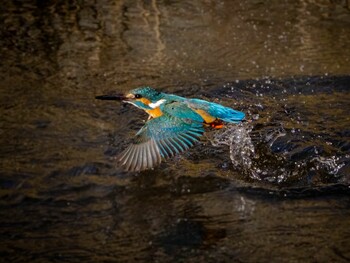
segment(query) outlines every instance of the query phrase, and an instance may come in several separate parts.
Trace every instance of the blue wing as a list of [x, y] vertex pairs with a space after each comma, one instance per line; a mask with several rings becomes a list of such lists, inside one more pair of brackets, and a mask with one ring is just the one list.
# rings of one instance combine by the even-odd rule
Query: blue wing
[[170, 157], [186, 150], [197, 142], [204, 132], [203, 123], [202, 124], [203, 119], [184, 104], [177, 102], [166, 104], [163, 109], [163, 116], [149, 120], [140, 130], [136, 135], [135, 142], [131, 144], [128, 148], [121, 153], [117, 159], [126, 170], [131, 171], [139, 171], [151, 168], [160, 163], [162, 158]]
[[202, 100], [198, 99], [189, 99], [187, 102], [188, 106], [193, 109], [198, 110], [203, 110], [205, 111], [212, 116], [223, 121], [231, 123], [239, 123], [243, 118], [244, 120], [245, 115], [244, 113], [233, 109], [228, 107], [223, 106], [219, 104]]

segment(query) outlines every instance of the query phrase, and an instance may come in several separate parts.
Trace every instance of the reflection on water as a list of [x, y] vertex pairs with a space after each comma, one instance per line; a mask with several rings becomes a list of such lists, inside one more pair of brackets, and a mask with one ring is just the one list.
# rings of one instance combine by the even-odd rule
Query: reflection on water
[[[350, 159], [349, 146], [350, 20], [349, 1], [158, 1], [35, 1], [4, 1], [0, 13], [1, 82], [0, 87], [0, 223], [1, 257], [5, 262], [109, 262], [159, 261], [200, 262], [255, 261], [308, 262], [345, 262], [350, 260], [349, 203]], [[247, 122], [216, 132], [209, 132], [206, 138], [189, 152], [162, 163], [159, 168], [138, 174], [126, 174], [115, 166], [113, 157], [126, 146], [146, 117], [136, 109], [113, 103], [94, 102], [94, 96], [111, 90], [121, 92], [141, 85], [151, 85], [167, 92], [219, 102], [247, 113]]]

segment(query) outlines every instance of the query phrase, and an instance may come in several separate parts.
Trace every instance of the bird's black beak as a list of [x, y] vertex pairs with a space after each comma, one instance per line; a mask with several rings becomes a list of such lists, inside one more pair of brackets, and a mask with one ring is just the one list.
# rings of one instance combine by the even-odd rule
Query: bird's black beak
[[127, 98], [124, 94], [112, 94], [110, 95], [104, 95], [96, 96], [95, 99], [104, 100], [115, 100], [119, 101], [128, 100], [128, 96]]

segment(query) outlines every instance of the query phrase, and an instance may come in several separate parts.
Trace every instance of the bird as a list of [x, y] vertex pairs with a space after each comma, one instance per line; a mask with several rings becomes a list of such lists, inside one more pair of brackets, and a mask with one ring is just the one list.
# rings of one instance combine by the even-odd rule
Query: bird
[[99, 100], [115, 100], [130, 104], [144, 111], [148, 114], [148, 118], [143, 127], [137, 132], [133, 142], [115, 158], [125, 170], [131, 172], [138, 172], [153, 168], [160, 164], [163, 159], [168, 158], [186, 151], [196, 143], [204, 133], [206, 128], [220, 129], [227, 123], [240, 123], [245, 117], [245, 113], [217, 103], [195, 98], [187, 98], [158, 91], [152, 87], [144, 86], [132, 90], [125, 94], [113, 94], [96, 96], [95, 98]]

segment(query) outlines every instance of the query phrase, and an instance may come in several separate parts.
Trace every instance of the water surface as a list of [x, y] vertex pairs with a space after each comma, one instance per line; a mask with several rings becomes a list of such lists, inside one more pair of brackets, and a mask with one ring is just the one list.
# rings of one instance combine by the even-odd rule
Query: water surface
[[[6, 1], [0, 10], [0, 77], [0, 243], [0, 255], [4, 262], [272, 262], [348, 262], [350, 258], [349, 204], [350, 134], [350, 14], [348, 1], [194, 1], [187, 3], [181, 1], [36, 1]], [[94, 101], [94, 96], [111, 91], [123, 92], [141, 85], [150, 85], [162, 91], [214, 101], [247, 113], [247, 122], [209, 133], [190, 151], [164, 162], [154, 170], [128, 175], [115, 165], [114, 156], [124, 148], [146, 119], [145, 114], [134, 108], [113, 102]]]

